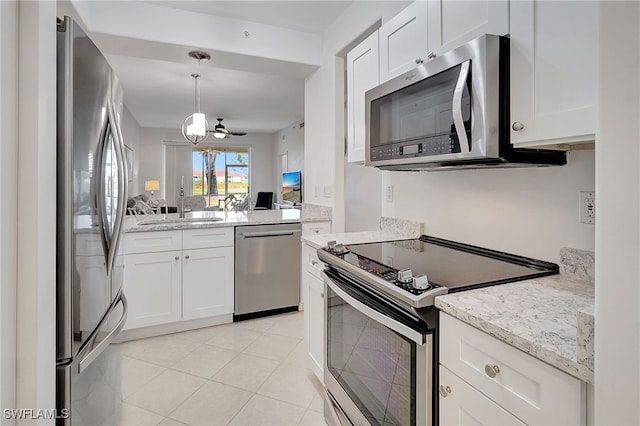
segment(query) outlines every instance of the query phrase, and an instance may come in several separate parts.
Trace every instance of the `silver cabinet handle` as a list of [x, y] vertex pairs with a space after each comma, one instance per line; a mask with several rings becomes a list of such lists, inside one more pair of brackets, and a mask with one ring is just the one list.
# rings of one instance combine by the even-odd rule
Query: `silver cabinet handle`
[[492, 365], [488, 364], [486, 365], [485, 366], [485, 373], [491, 378], [495, 378], [500, 371], [499, 367], [496, 365]]
[[417, 59], [416, 57], [416, 61], [415, 59], [416, 64], [421, 64], [425, 61], [422, 58], [418, 57]]
[[188, 260], [190, 257], [189, 255], [186, 255], [185, 258], [186, 259]]
[[432, 51], [430, 51], [427, 56], [429, 58], [427, 59], [432, 59], [436, 57], [437, 55]]
[[179, 260], [179, 256], [175, 256], [175, 259], [176, 261]]
[[524, 124], [518, 121], [514, 121], [516, 122], [513, 122], [512, 126], [511, 126], [514, 131], [520, 131], [524, 129]]
[[317, 228], [315, 231], [316, 234], [319, 234], [319, 230]]
[[441, 396], [446, 398], [452, 391], [450, 387], [448, 386], [440, 385], [439, 388], [439, 392]]

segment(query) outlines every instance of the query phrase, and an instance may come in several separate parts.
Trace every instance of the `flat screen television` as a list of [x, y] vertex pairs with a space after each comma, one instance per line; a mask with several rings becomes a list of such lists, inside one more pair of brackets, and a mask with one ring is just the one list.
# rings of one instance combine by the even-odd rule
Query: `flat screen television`
[[302, 204], [302, 196], [301, 173], [300, 171], [291, 171], [287, 172], [282, 172], [282, 198], [283, 202], [288, 202], [296, 204]]

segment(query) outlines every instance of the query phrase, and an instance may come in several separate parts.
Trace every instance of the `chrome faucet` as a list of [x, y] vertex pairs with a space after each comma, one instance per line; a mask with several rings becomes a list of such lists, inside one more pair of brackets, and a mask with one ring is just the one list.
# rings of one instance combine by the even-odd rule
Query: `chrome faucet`
[[180, 197], [179, 214], [179, 218], [184, 218], [184, 176], [182, 176], [180, 190]]

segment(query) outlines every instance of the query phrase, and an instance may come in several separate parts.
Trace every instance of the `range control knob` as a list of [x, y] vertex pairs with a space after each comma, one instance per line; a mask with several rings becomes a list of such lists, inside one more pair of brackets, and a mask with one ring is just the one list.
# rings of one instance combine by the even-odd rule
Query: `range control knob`
[[429, 287], [429, 283], [426, 275], [422, 274], [423, 275], [418, 275], [414, 277], [413, 278], [413, 286], [415, 289], [422, 290], [426, 289]]
[[356, 266], [359, 266], [359, 257], [355, 254], [350, 252], [346, 254], [345, 253], [344, 260], [347, 262], [352, 264]]
[[347, 252], [347, 251], [346, 247], [342, 244], [340, 243], [336, 243], [333, 249], [333, 250], [335, 253], [340, 254]]
[[336, 245], [336, 241], [334, 240], [327, 242], [327, 247], [330, 251], [334, 250]]
[[406, 283], [411, 283], [413, 279], [413, 275], [411, 269], [401, 269], [403, 270], [398, 270], [397, 279], [399, 282]]

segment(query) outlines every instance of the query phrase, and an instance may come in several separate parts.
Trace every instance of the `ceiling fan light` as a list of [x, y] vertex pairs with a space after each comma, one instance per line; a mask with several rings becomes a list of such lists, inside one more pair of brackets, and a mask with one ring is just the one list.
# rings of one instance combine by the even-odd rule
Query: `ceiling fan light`
[[215, 131], [213, 134], [214, 137], [219, 139], [224, 138], [226, 137], [225, 133], [219, 131]]

